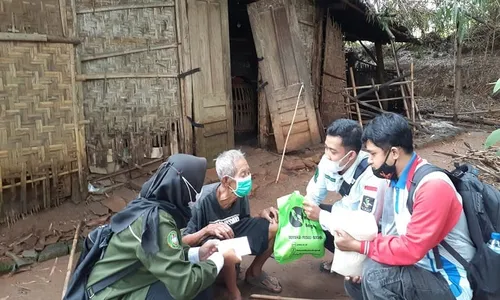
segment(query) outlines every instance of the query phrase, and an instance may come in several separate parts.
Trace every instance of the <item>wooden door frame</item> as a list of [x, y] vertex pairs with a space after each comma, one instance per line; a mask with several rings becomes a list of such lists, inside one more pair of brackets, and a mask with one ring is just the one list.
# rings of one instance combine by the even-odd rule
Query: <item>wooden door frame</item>
[[[179, 102], [181, 105], [181, 121], [183, 124], [183, 148], [185, 153], [194, 154], [193, 142], [194, 134], [194, 129], [188, 117], [193, 118], [193, 102], [192, 79], [190, 75], [179, 79], [178, 94], [179, 92]], [[177, 34], [179, 35], [177, 38], [178, 46], [180, 50], [178, 55], [179, 61], [178, 61], [180, 73], [181, 73], [191, 70], [191, 55], [189, 39], [189, 24], [187, 12], [187, 0], [175, 0]]]

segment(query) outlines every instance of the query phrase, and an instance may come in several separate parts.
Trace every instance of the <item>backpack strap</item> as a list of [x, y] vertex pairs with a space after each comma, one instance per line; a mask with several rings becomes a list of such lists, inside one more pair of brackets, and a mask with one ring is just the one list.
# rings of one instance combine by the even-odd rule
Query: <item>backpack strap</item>
[[[411, 215], [413, 212], [414, 196], [416, 188], [422, 179], [427, 175], [433, 172], [442, 172], [450, 176], [449, 172], [431, 164], [424, 164], [416, 170], [411, 182], [410, 188], [408, 192], [408, 196], [407, 207]], [[470, 265], [453, 247], [443, 240], [439, 244], [445, 248], [467, 271]], [[434, 256], [436, 260], [436, 267], [441, 270], [442, 264], [438, 248], [437, 246], [432, 249]]]
[[368, 158], [367, 157], [363, 159], [362, 159], [356, 168], [356, 169], [353, 176], [353, 180], [354, 180], [352, 184], [350, 184], [344, 181], [343, 182], [338, 192], [343, 197], [349, 194], [352, 187], [356, 181], [361, 175], [368, 167], [369, 166], [368, 162]]
[[96, 294], [115, 283], [116, 282], [121, 279], [137, 270], [143, 264], [139, 261], [136, 262], [124, 269], [116, 273], [109, 276], [94, 284], [86, 289], [86, 292], [88, 299], [92, 299]]

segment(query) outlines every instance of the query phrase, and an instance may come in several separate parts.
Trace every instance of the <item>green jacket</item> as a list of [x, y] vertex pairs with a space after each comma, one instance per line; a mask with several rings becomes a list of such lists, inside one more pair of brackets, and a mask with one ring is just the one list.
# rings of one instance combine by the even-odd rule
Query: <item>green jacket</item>
[[93, 300], [113, 299], [118, 300], [139, 300], [145, 298], [151, 284], [159, 280], [164, 283], [174, 299], [192, 299], [200, 292], [212, 285], [217, 276], [217, 268], [215, 263], [211, 261], [192, 263], [187, 260], [189, 247], [181, 243], [181, 235], [171, 215], [163, 211], [159, 211], [159, 233], [162, 238], [159, 242], [160, 251], [153, 255], [148, 256], [144, 253], [140, 241], [142, 230], [142, 217], [139, 218], [126, 229], [112, 237], [103, 258], [96, 263], [89, 277], [88, 286], [92, 285], [101, 280], [131, 265], [138, 260], [142, 262], [142, 266], [134, 273], [127, 276], [94, 296]]

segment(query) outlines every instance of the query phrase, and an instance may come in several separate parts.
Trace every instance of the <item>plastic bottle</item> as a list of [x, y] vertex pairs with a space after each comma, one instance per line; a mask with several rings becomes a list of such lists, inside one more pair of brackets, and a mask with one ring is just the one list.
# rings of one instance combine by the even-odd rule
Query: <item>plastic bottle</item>
[[499, 254], [500, 254], [500, 233], [496, 232], [495, 232], [491, 234], [491, 238], [489, 242], [488, 243], [488, 247], [495, 252]]

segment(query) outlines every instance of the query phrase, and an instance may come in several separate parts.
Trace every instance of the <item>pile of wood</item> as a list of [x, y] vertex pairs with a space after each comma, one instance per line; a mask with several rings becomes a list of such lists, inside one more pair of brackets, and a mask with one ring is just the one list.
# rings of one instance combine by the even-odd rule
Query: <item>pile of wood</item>
[[467, 153], [462, 155], [436, 151], [438, 153], [444, 154], [453, 157], [456, 162], [463, 163], [467, 163], [472, 165], [476, 167], [479, 171], [479, 178], [484, 182], [491, 184], [496, 187], [500, 189], [500, 147], [492, 147], [486, 150], [478, 150], [472, 149], [466, 142], [465, 144], [468, 148]]

